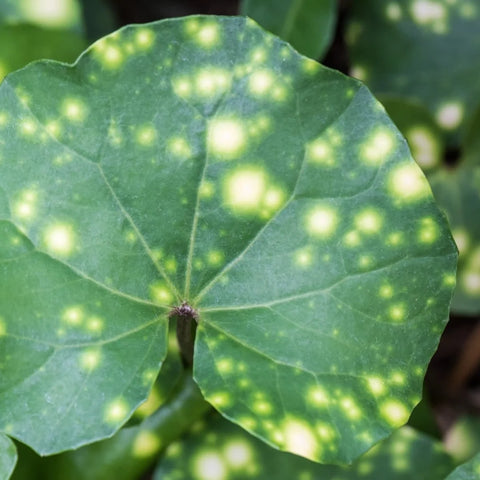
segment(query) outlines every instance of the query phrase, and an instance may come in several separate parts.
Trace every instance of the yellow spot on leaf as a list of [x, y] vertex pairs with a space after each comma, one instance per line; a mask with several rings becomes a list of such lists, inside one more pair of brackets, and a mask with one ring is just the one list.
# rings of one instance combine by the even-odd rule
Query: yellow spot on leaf
[[140, 145], [148, 147], [153, 145], [156, 139], [156, 131], [154, 127], [150, 125], [145, 125], [137, 128], [135, 136], [137, 141]]
[[0, 317], [0, 337], [5, 336], [7, 333], [7, 325], [3, 317]]
[[333, 166], [335, 163], [331, 147], [328, 142], [320, 138], [319, 138], [308, 144], [307, 143], [306, 152], [306, 160], [311, 163], [318, 164], [324, 166]]
[[106, 407], [104, 413], [104, 419], [106, 423], [115, 424], [119, 423], [126, 419], [129, 412], [129, 407], [127, 403], [124, 399], [120, 397], [110, 402]]
[[90, 371], [94, 370], [99, 364], [101, 359], [101, 355], [99, 349], [88, 349], [81, 353], [80, 358], [80, 363], [81, 367], [85, 370]]
[[251, 446], [245, 441], [241, 439], [229, 441], [223, 448], [225, 458], [229, 466], [233, 469], [242, 469], [249, 466], [253, 463], [254, 452], [252, 450]]
[[405, 306], [402, 304], [395, 304], [388, 309], [389, 316], [393, 321], [400, 322], [404, 320], [405, 320], [406, 314]]
[[221, 455], [214, 451], [207, 450], [199, 453], [193, 460], [193, 468], [194, 478], [198, 480], [227, 480], [228, 470], [224, 460]]
[[275, 81], [274, 74], [273, 76], [272, 72], [266, 69], [261, 69], [263, 70], [258, 70], [253, 73], [252, 74], [249, 79], [249, 88], [251, 92], [255, 95], [263, 95], [269, 92], [271, 88]]
[[284, 422], [278, 439], [283, 438], [283, 446], [289, 451], [295, 454], [311, 459], [315, 459], [318, 457], [320, 446], [314, 431], [309, 424], [302, 420], [291, 418]]
[[73, 228], [70, 224], [64, 223], [56, 223], [46, 228], [43, 235], [43, 241], [45, 246], [48, 251], [56, 255], [65, 257], [72, 254], [75, 246], [75, 237]]
[[362, 232], [366, 234], [371, 234], [378, 233], [382, 226], [383, 221], [382, 216], [377, 209], [369, 208], [362, 211], [355, 216], [355, 224], [358, 229]]
[[239, 120], [232, 118], [217, 118], [209, 122], [207, 140], [209, 149], [216, 155], [225, 159], [231, 159], [236, 157], [242, 152], [246, 145], [246, 134], [244, 124]]
[[415, 126], [406, 131], [406, 136], [409, 142], [412, 152], [414, 158], [420, 166], [424, 169], [432, 168], [438, 164], [440, 159], [440, 145], [430, 129], [422, 126]]
[[377, 377], [368, 377], [367, 380], [370, 391], [376, 396], [381, 395], [385, 392], [385, 383], [381, 378]]
[[61, 107], [61, 111], [64, 116], [69, 120], [73, 122], [80, 122], [84, 121], [88, 113], [88, 109], [84, 102], [79, 99], [73, 98], [66, 98], [63, 102]]
[[326, 206], [318, 206], [309, 211], [307, 218], [307, 231], [313, 236], [323, 238], [330, 237], [336, 230], [338, 222], [338, 216], [335, 209], [333, 207], [325, 205]]
[[420, 169], [415, 163], [405, 163], [397, 166], [390, 174], [388, 180], [388, 187], [391, 194], [400, 200], [406, 202], [411, 202], [419, 200], [430, 194], [430, 189], [428, 183]]
[[361, 156], [365, 162], [370, 165], [380, 165], [393, 150], [396, 141], [394, 133], [389, 129], [385, 127], [380, 127], [373, 131], [361, 147]]
[[66, 323], [72, 326], [77, 326], [83, 323], [84, 317], [84, 309], [80, 306], [72, 306], [64, 310], [62, 314], [62, 320]]
[[382, 417], [386, 420], [389, 425], [393, 426], [398, 427], [404, 424], [408, 420], [409, 416], [409, 412], [405, 406], [401, 403], [397, 401], [393, 400], [389, 400], [380, 405], [380, 410]]
[[135, 42], [138, 47], [144, 50], [148, 49], [152, 46], [155, 39], [155, 36], [152, 30], [147, 28], [142, 28], [136, 31], [135, 38]]

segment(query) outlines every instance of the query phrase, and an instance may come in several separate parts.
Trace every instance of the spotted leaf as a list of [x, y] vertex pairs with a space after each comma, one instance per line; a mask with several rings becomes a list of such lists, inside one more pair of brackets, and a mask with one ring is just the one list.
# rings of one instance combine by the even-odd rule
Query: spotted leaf
[[250, 16], [266, 29], [288, 41], [301, 53], [315, 59], [319, 58], [325, 53], [331, 42], [336, 22], [337, 6], [334, 0], [252, 0], [242, 0], [240, 8], [241, 13]]
[[399, 480], [439, 480], [452, 470], [452, 462], [439, 443], [407, 426], [395, 432], [389, 439], [380, 443], [348, 467], [340, 467], [319, 465], [272, 449], [233, 425], [218, 417], [214, 417], [207, 422], [196, 426], [195, 431], [183, 441], [171, 445], [166, 451], [165, 456], [159, 461], [154, 480], [241, 480], [248, 478], [255, 480], [289, 480], [293, 478], [305, 480], [376, 480], [380, 479]]
[[13, 472], [17, 459], [17, 454], [15, 446], [11, 440], [6, 436], [0, 433], [0, 477], [3, 479], [8, 480]]
[[463, 133], [480, 99], [480, 85], [476, 80], [480, 73], [480, 39], [478, 33], [480, 29], [480, 6], [477, 0], [463, 0], [454, 2], [427, 0], [368, 0], [352, 3], [353, 9], [347, 35], [352, 63], [352, 75], [364, 81], [377, 94], [393, 94], [416, 99], [429, 108], [437, 123], [451, 143], [458, 143], [459, 135]]
[[411, 157], [405, 141], [368, 90], [358, 82], [297, 54], [290, 46], [244, 18], [198, 16], [126, 28], [99, 41], [72, 67], [51, 62], [38, 63], [9, 76], [0, 87], [0, 168], [1, 262], [0, 278], [3, 362], [0, 389], [0, 428], [42, 452], [53, 452], [111, 434], [145, 397], [165, 352], [168, 311], [185, 301], [198, 312], [198, 323], [193, 374], [207, 400], [226, 416], [274, 446], [322, 462], [345, 462], [354, 458], [404, 423], [420, 398], [423, 374], [445, 324], [455, 276], [456, 250], [444, 218], [435, 205], [427, 182]]

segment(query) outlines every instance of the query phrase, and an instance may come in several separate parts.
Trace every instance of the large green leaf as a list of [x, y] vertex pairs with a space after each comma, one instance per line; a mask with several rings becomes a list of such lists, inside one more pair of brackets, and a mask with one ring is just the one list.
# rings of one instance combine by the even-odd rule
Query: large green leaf
[[423, 375], [446, 321], [455, 278], [456, 250], [445, 220], [434, 203], [428, 184], [411, 157], [406, 144], [377, 101], [362, 84], [305, 58], [246, 18], [191, 17], [124, 29], [100, 41], [72, 67], [50, 62], [37, 63], [8, 77], [0, 88], [0, 214], [2, 218], [0, 288], [3, 352], [0, 391], [0, 427], [45, 454], [72, 447], [115, 432], [147, 394], [166, 349], [167, 315], [171, 307], [187, 300], [198, 311], [199, 321], [195, 346], [194, 375], [205, 397], [223, 414], [274, 446], [320, 461], [345, 463], [407, 421], [411, 409], [420, 399]]
[[352, 16], [347, 37], [352, 63], [352, 74], [363, 80], [378, 94], [399, 94], [420, 100], [430, 109], [439, 125], [450, 140], [458, 139], [458, 133], [463, 131], [475, 108], [480, 103], [480, 84], [477, 80], [480, 74], [480, 6], [477, 0], [446, 1], [420, 0], [398, 0], [386, 2], [382, 0], [365, 0], [352, 3]]
[[445, 211], [448, 217], [454, 238], [459, 250], [459, 262], [457, 274], [457, 284], [452, 303], [452, 311], [464, 314], [475, 314], [480, 312], [480, 223], [477, 216], [480, 211], [480, 146], [478, 142], [478, 133], [480, 129], [480, 114], [475, 115], [467, 136], [458, 165], [453, 166], [443, 161], [444, 145], [429, 113], [419, 106], [413, 103], [390, 98], [382, 98], [382, 102], [390, 115], [405, 136], [410, 145], [414, 157], [427, 175], [437, 202]]
[[270, 448], [237, 427], [216, 416], [205, 423], [196, 426], [195, 431], [183, 441], [171, 445], [159, 462], [154, 476], [155, 480], [243, 480], [247, 478], [254, 480], [289, 480], [293, 479], [314, 480], [439, 480], [452, 470], [453, 466], [451, 460], [442, 448], [441, 443], [408, 427], [404, 427], [395, 432], [390, 438], [380, 443], [348, 467], [323, 466]]
[[11, 440], [6, 436], [0, 433], [0, 478], [3, 480], [8, 480], [14, 469], [17, 459], [17, 454], [15, 446]]
[[446, 477], [446, 480], [477, 480], [480, 475], [480, 452], [468, 462], [456, 468], [451, 474]]
[[331, 42], [336, 22], [337, 6], [335, 0], [242, 0], [240, 10], [242, 14], [250, 16], [265, 28], [291, 43], [300, 53], [316, 59], [324, 55]]

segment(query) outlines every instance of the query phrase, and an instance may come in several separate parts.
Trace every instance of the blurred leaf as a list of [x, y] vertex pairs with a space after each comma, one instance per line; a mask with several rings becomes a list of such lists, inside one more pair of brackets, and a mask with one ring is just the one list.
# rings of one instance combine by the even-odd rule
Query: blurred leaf
[[451, 2], [427, 0], [405, 0], [399, 1], [363, 0], [352, 2], [352, 14], [347, 36], [352, 64], [352, 75], [366, 82], [376, 94], [393, 94], [419, 100], [429, 108], [439, 126], [444, 132], [450, 143], [458, 143], [459, 134], [463, 134], [465, 128], [475, 109], [480, 103], [480, 34], [480, 5], [478, 0], [466, 0]]
[[119, 25], [112, 9], [112, 5], [106, 0], [81, 0], [86, 35], [89, 40], [93, 41], [114, 31]]
[[0, 25], [0, 82], [7, 73], [8, 73], [24, 66], [31, 61], [45, 58], [69, 62], [74, 61], [86, 46], [86, 42], [81, 36], [76, 33], [64, 30], [49, 30], [38, 26], [22, 24], [12, 25]]
[[17, 452], [15, 446], [11, 440], [6, 436], [0, 433], [0, 478], [3, 480], [8, 480], [14, 469], [15, 465], [17, 461]]
[[0, 23], [27, 24], [31, 24], [45, 28], [74, 31], [80, 34], [83, 30], [80, 4], [78, 0], [0, 0]]
[[444, 477], [453, 467], [452, 461], [443, 450], [440, 443], [408, 427], [404, 427], [397, 431], [388, 439], [381, 442], [348, 467], [339, 467], [316, 464], [307, 460], [271, 448], [236, 426], [217, 416], [196, 426], [195, 431], [183, 441], [171, 445], [159, 462], [154, 476], [154, 480], [243, 480], [247, 478], [253, 480], [289, 480], [293, 479], [310, 480], [438, 480]]
[[445, 440], [445, 445], [448, 452], [455, 460], [459, 464], [471, 459], [476, 453], [480, 451], [480, 418], [471, 416], [464, 416], [459, 419], [450, 429], [447, 434]]
[[301, 53], [312, 58], [317, 59], [323, 56], [331, 43], [336, 23], [337, 11], [336, 0], [242, 0], [240, 8], [241, 15], [247, 15], [255, 20], [265, 28], [290, 43]]
[[480, 477], [480, 453], [473, 458], [468, 462], [456, 468], [445, 480], [478, 480]]
[[8, 353], [1, 361], [0, 427], [42, 453], [54, 453], [112, 435], [147, 396], [166, 352], [167, 318], [172, 306], [188, 301], [200, 316], [195, 345], [194, 375], [206, 399], [226, 416], [276, 447], [319, 461], [346, 463], [406, 422], [421, 393], [423, 376], [447, 320], [457, 256], [445, 219], [436, 206], [424, 176], [411, 157], [405, 142], [372, 94], [358, 82], [307, 59], [245, 18], [198, 16], [128, 27], [96, 43], [74, 66], [41, 61], [11, 75], [0, 85], [0, 260], [1, 348]]

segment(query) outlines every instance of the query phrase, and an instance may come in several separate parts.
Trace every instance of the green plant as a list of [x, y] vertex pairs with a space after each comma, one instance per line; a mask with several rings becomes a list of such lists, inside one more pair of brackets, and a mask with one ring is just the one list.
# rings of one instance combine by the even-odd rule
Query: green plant
[[[72, 67], [44, 61], [8, 77], [0, 88], [0, 175], [2, 224], [0, 273], [3, 357], [0, 402], [0, 424], [6, 433], [49, 455], [110, 436], [126, 422], [151, 389], [167, 350], [167, 330], [177, 329], [184, 369], [173, 347], [156, 384], [165, 394], [153, 407], [164, 406], [137, 424], [130, 423], [111, 439], [54, 458], [45, 465], [50, 478], [133, 478], [164, 448], [210, 410], [203, 397], [222, 414], [271, 445], [316, 461], [341, 464], [351, 461], [405, 422], [420, 397], [424, 372], [446, 322], [455, 278], [456, 250], [445, 221], [398, 131], [365, 86], [299, 55], [286, 44], [243, 19], [194, 17], [123, 29], [97, 43]], [[238, 449], [216, 449], [194, 459], [199, 478], [241, 477], [250, 438], [240, 431]], [[382, 465], [382, 454], [361, 459], [352, 468], [323, 467], [297, 457], [289, 467], [308, 478], [365, 475], [366, 464]], [[430, 472], [451, 471], [448, 457], [439, 453]], [[192, 334], [197, 322], [193, 375], [203, 394], [191, 382]], [[160, 462], [157, 478], [179, 475]], [[218, 419], [193, 427], [222, 430]], [[406, 443], [419, 435], [406, 430], [396, 434]], [[395, 449], [387, 442], [378, 447], [390, 459]], [[179, 445], [172, 443], [165, 458], [177, 458]], [[262, 446], [264, 458], [284, 455]]]

